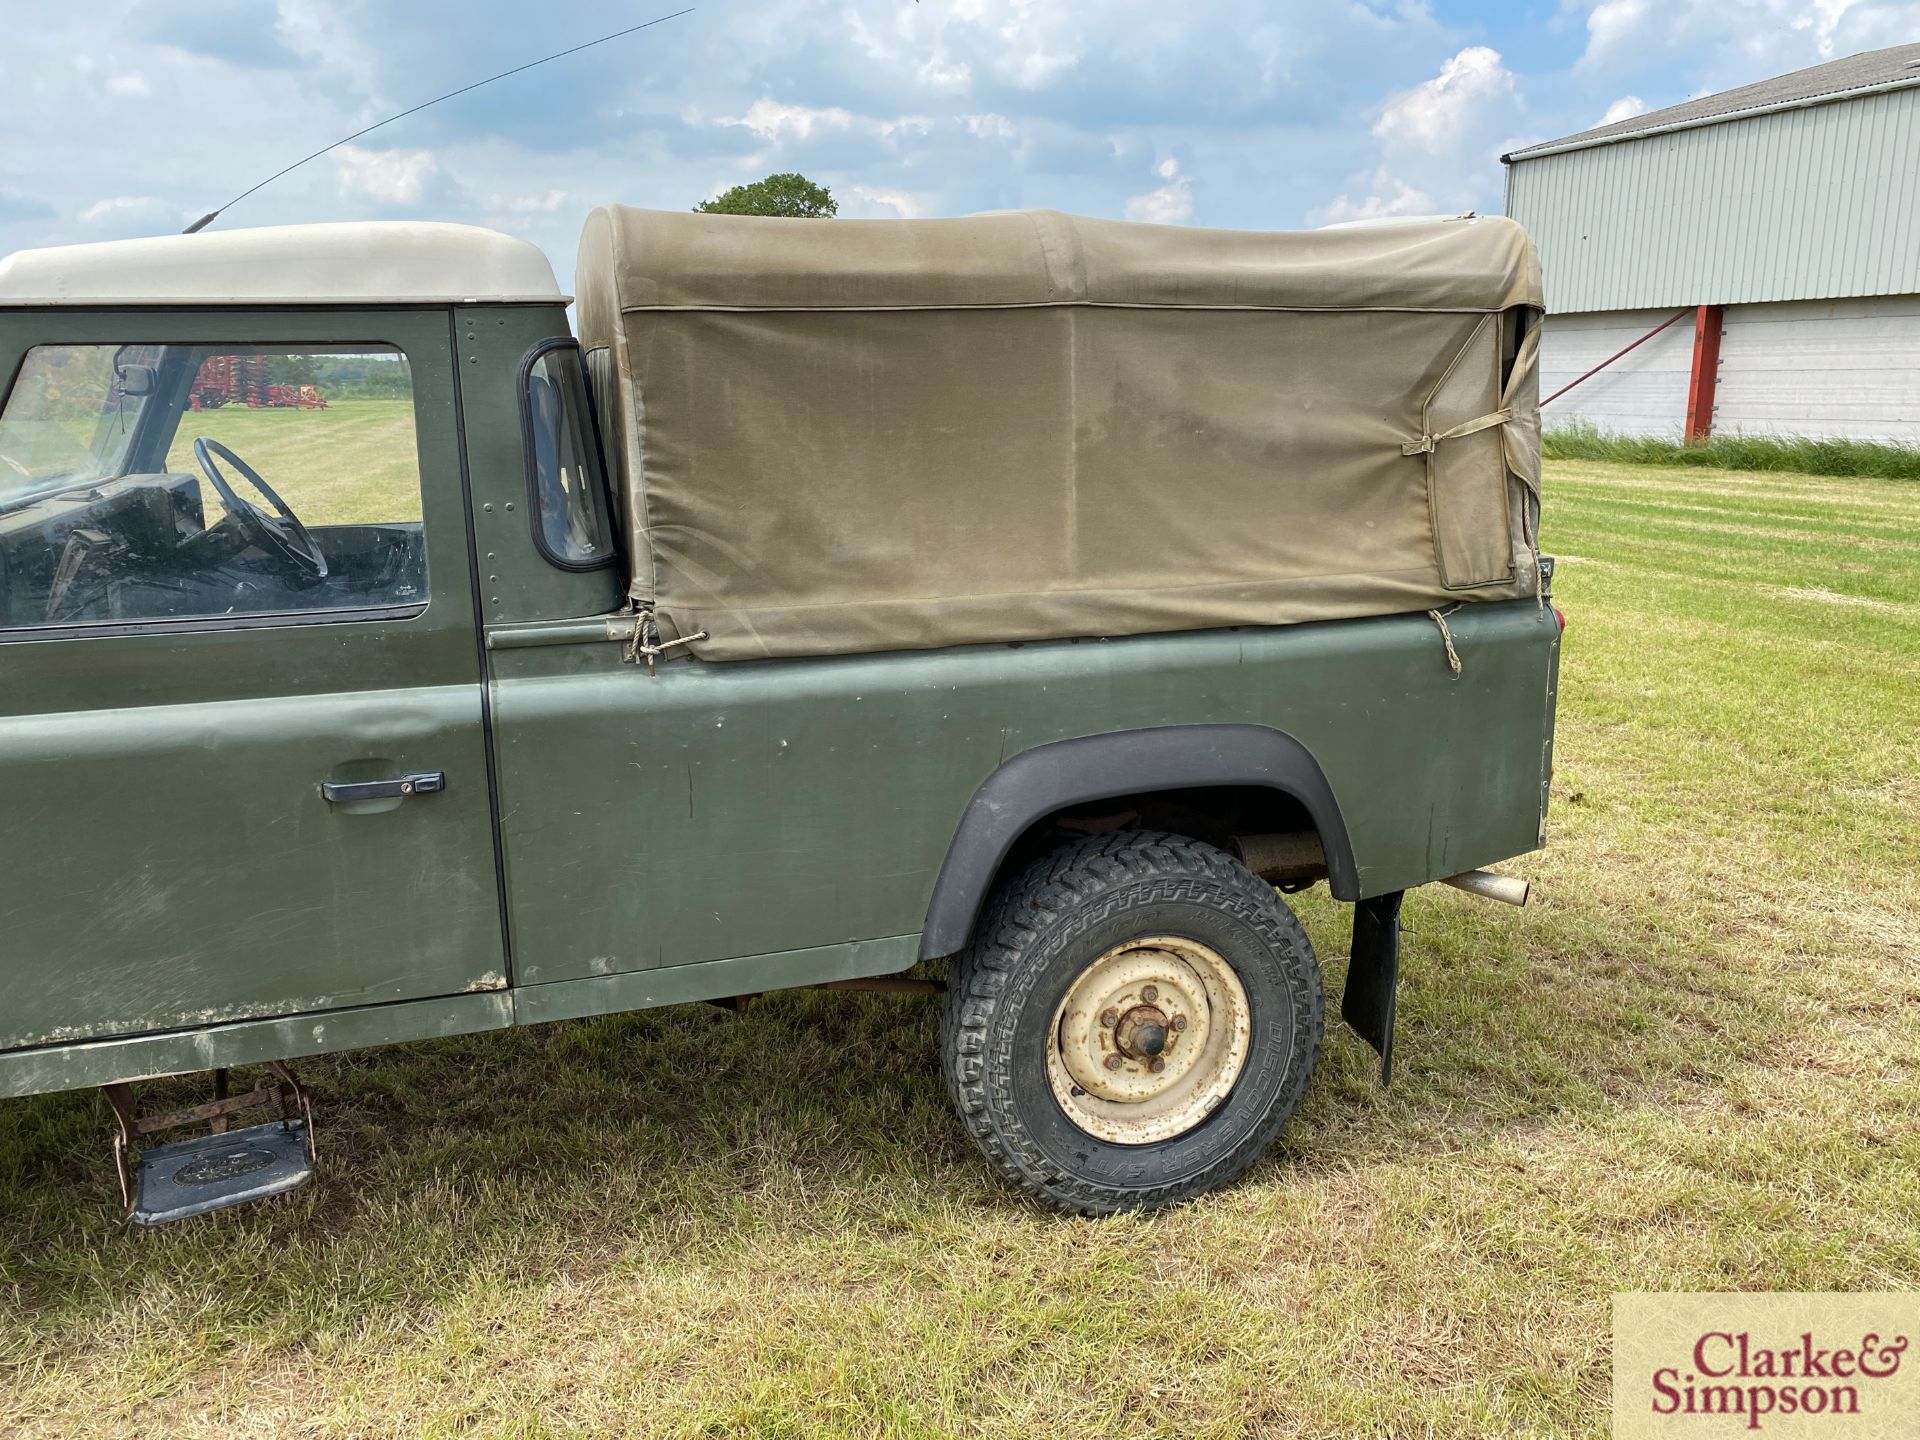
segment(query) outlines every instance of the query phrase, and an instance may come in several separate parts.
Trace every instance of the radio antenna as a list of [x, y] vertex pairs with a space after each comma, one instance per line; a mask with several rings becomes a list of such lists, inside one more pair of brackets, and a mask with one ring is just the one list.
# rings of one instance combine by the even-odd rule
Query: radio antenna
[[277, 171], [192, 223], [182, 233], [197, 233], [230, 208], [278, 179], [340, 147], [394, 122], [408, 117], [447, 100], [562, 58], [567, 57], [691, 13], [695, 7], [688, 7], [492, 75], [411, 107], [347, 135]]

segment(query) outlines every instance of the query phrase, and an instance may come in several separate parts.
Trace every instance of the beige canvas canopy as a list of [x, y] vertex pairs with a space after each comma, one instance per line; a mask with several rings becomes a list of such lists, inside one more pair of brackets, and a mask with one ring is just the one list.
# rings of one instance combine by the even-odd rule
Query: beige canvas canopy
[[604, 209], [588, 218], [576, 270], [580, 322], [625, 507], [634, 601], [654, 607], [663, 639], [707, 633], [692, 649], [715, 661], [1345, 618], [1534, 594], [1537, 585], [1539, 265], [1522, 229], [1506, 219], [1482, 217], [1305, 233], [1261, 234], [1092, 220], [1042, 211], [923, 221], [810, 221]]

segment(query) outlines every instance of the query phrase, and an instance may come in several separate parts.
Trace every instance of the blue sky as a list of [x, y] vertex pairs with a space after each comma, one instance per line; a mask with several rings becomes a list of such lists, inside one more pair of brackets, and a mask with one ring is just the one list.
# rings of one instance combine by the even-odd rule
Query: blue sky
[[[225, 227], [358, 218], [438, 218], [490, 225], [541, 243], [566, 282], [582, 216], [600, 202], [682, 209], [733, 183], [795, 168], [833, 187], [846, 216], [943, 215], [1027, 205], [1175, 223], [1288, 229], [1369, 215], [1500, 208], [1502, 150], [1842, 55], [1920, 38], [1920, 0], [1158, 0], [700, 0], [693, 15], [515, 78], [382, 130], [279, 181], [217, 222]], [[305, 152], [437, 92], [675, 8], [665, 3], [475, 0], [174, 0], [0, 1], [0, 248], [169, 232]]]

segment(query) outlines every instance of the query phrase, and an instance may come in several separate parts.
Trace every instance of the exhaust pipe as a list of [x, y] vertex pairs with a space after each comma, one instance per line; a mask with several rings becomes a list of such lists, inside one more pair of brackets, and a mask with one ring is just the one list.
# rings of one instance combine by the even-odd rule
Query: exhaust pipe
[[1524, 879], [1498, 874], [1484, 869], [1474, 870], [1443, 878], [1440, 882], [1477, 896], [1517, 907], [1526, 906], [1530, 892], [1530, 882]]

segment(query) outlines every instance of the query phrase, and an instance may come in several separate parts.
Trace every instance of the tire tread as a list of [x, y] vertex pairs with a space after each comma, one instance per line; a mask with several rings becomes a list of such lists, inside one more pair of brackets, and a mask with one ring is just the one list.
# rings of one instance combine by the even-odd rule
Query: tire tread
[[[1175, 1204], [1217, 1187], [1249, 1169], [1295, 1111], [1318, 1059], [1324, 1026], [1324, 1000], [1316, 961], [1305, 933], [1278, 894], [1227, 853], [1198, 839], [1157, 831], [1116, 831], [1066, 844], [1038, 859], [994, 893], [969, 945], [954, 961], [942, 1014], [942, 1053], [948, 1089], [961, 1121], [996, 1171], [1023, 1193], [1043, 1205], [1087, 1216]], [[1304, 1064], [1295, 1064], [1268, 1118], [1216, 1163], [1178, 1182], [1121, 1191], [1074, 1176], [1045, 1156], [1006, 1097], [989, 1084], [993, 1023], [1012, 979], [1052, 925], [1126, 884], [1180, 877], [1191, 878], [1263, 912], [1298, 963], [1294, 1000], [1308, 1008], [1309, 1053]]]

